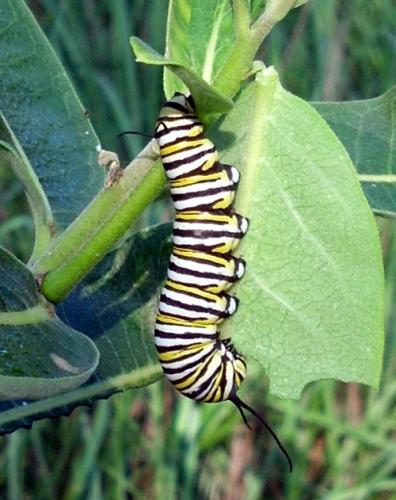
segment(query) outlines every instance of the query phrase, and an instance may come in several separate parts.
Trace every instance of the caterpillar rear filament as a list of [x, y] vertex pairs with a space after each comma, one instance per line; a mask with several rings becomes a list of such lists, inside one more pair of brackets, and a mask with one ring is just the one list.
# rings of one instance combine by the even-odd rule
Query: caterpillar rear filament
[[233, 346], [230, 339], [221, 339], [219, 328], [224, 319], [235, 313], [238, 306], [238, 299], [226, 291], [244, 274], [245, 260], [231, 255], [248, 229], [248, 220], [231, 209], [239, 179], [239, 171], [234, 167], [220, 163], [215, 145], [204, 135], [203, 126], [196, 114], [192, 97], [177, 93], [162, 107], [155, 130], [155, 137], [159, 145], [161, 157], [169, 182], [171, 194], [176, 212], [173, 228], [173, 246], [166, 282], [160, 296], [159, 308], [155, 328], [155, 343], [163, 370], [167, 378], [182, 394], [197, 401], [214, 402], [229, 400], [237, 406], [245, 423], [249, 426], [243, 410], [249, 411], [265, 425], [285, 455], [292, 471], [292, 463], [288, 454], [273, 431], [261, 417], [238, 397], [237, 392], [246, 375], [246, 362]]

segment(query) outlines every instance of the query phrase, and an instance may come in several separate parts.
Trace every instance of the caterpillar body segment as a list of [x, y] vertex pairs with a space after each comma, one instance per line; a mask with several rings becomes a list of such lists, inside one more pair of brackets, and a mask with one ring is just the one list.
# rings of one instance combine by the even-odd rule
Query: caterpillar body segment
[[237, 248], [241, 238], [246, 234], [248, 227], [248, 220], [236, 213], [228, 213], [224, 211], [189, 212], [185, 212], [176, 212], [173, 228], [173, 242], [176, 247], [192, 249], [199, 251], [213, 253], [228, 254]]
[[228, 348], [228, 344], [218, 340], [210, 342], [204, 342], [190, 346], [181, 350], [177, 349], [171, 351], [173, 355], [171, 360], [168, 352], [160, 355], [161, 362], [166, 376], [176, 387], [183, 394], [193, 399], [209, 402], [223, 401], [229, 398], [236, 384], [240, 384], [245, 377], [246, 366], [242, 357]]
[[223, 292], [232, 286], [234, 282], [242, 277], [244, 273], [246, 264], [244, 259], [234, 257], [228, 254], [224, 255], [218, 255], [213, 253], [198, 251], [193, 249], [174, 247], [170, 260], [168, 271], [168, 279], [175, 282], [198, 287], [216, 293]]
[[181, 178], [174, 181], [170, 182], [170, 189], [175, 208], [178, 211], [194, 210], [205, 211], [214, 209], [219, 210], [230, 208], [234, 200], [236, 187], [239, 181], [239, 172], [235, 167], [218, 164], [207, 172]]
[[235, 312], [238, 306], [238, 299], [224, 292], [216, 294], [205, 290], [197, 286], [189, 286], [169, 280], [167, 280], [160, 296], [159, 312], [165, 315], [173, 316], [203, 324], [208, 323], [218, 324]]
[[169, 324], [167, 316], [160, 314], [158, 316], [155, 328], [155, 341], [156, 347], [159, 352], [167, 352], [171, 350], [177, 351], [182, 350], [187, 346], [209, 342], [217, 340], [219, 333], [217, 325], [211, 324], [195, 324], [191, 322], [175, 323]]

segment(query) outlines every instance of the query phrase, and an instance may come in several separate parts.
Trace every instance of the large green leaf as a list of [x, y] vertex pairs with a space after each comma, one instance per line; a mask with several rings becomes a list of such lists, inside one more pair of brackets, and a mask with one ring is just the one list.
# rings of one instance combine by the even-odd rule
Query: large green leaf
[[385, 215], [396, 216], [396, 124], [395, 120], [396, 112], [396, 86], [378, 98], [361, 101], [312, 103], [314, 106], [330, 125], [344, 145], [357, 169], [363, 189], [372, 208], [375, 212]]
[[224, 336], [231, 335], [237, 347], [249, 357], [256, 359], [266, 371], [270, 381], [270, 393], [281, 397], [296, 398], [307, 383], [314, 380], [330, 378], [367, 383], [377, 388], [381, 371], [383, 340], [383, 279], [379, 241], [374, 219], [358, 182], [354, 168], [342, 145], [318, 113], [308, 104], [283, 89], [273, 68], [268, 68], [242, 92], [234, 108], [215, 134], [215, 141], [223, 150], [221, 160], [238, 167], [242, 173], [235, 210], [250, 218], [250, 228], [241, 245], [240, 252], [247, 261], [247, 273], [235, 290], [241, 301], [238, 311], [224, 326]]
[[41, 301], [33, 277], [23, 264], [6, 251], [0, 248], [0, 273], [1, 277], [0, 292], [0, 400], [29, 398], [36, 399], [48, 397], [74, 388], [85, 382], [92, 374], [98, 363], [99, 353], [93, 342], [84, 335], [62, 323], [56, 316], [50, 305]]
[[[0, 109], [21, 150], [32, 166], [43, 187], [52, 210], [57, 229], [62, 230], [76, 217], [98, 191], [103, 182], [104, 174], [97, 164], [97, 150], [99, 142], [85, 113], [63, 69], [44, 35], [25, 4], [23, 0], [2, 0], [0, 10]], [[4, 123], [0, 124], [0, 139], [8, 139], [9, 135], [4, 136]]]
[[[85, 385], [61, 394], [38, 401], [23, 400], [0, 403], [0, 432], [9, 432], [20, 426], [29, 426], [34, 419], [68, 414], [77, 404], [90, 404], [97, 398], [109, 396], [113, 392], [149, 384], [161, 376], [162, 371], [158, 363], [152, 336], [158, 297], [158, 288], [165, 276], [169, 252], [170, 224], [165, 224], [136, 234], [106, 256], [57, 309], [60, 319], [64, 322], [63, 327], [77, 334], [76, 330], [87, 335], [78, 334], [88, 342], [93, 341], [100, 353], [99, 364], [93, 376]], [[16, 345], [15, 351], [26, 367], [33, 363], [29, 353], [20, 351]], [[83, 353], [75, 342], [74, 347], [74, 357], [79, 358]], [[21, 300], [29, 307], [33, 306], [22, 296]], [[21, 284], [19, 289], [28, 290], [26, 286]], [[41, 335], [38, 339], [47, 339]]]

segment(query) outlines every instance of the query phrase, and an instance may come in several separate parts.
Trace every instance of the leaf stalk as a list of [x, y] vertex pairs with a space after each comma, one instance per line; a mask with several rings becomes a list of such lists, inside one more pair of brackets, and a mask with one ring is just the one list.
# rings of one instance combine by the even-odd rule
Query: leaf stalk
[[251, 70], [253, 61], [256, 53], [262, 43], [276, 24], [284, 18], [291, 9], [295, 7], [296, 0], [269, 0], [263, 12], [251, 28], [250, 26], [250, 14], [247, 10], [246, 0], [234, 0], [233, 4], [236, 39], [234, 47], [225, 63], [214, 80], [214, 87], [220, 92], [230, 97], [234, 97], [239, 90], [241, 83], [247, 76]]
[[153, 139], [142, 151], [139, 155], [124, 171], [122, 176], [116, 184], [110, 188], [102, 190], [79, 216], [59, 238], [55, 240], [53, 244], [42, 258], [32, 266], [32, 270], [35, 275], [44, 276], [42, 283], [41, 290], [47, 299], [55, 303], [60, 302], [83, 277], [96, 265], [149, 204], [160, 194], [165, 182], [165, 176], [161, 165], [155, 162], [158, 156], [156, 143]]

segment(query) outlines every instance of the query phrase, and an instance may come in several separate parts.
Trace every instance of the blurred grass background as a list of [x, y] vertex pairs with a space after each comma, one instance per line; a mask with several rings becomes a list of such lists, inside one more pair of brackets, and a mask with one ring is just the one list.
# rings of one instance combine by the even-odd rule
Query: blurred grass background
[[[200, 405], [180, 397], [164, 382], [99, 401], [93, 409], [79, 408], [66, 418], [36, 422], [31, 430], [21, 430], [0, 439], [0, 497], [10, 499], [111, 499], [144, 498], [167, 499], [310, 499], [343, 500], [396, 498], [396, 233], [394, 221], [379, 219], [386, 274], [386, 344], [383, 380], [379, 393], [365, 386], [327, 381], [318, 382], [306, 388], [300, 401], [283, 401], [267, 396], [262, 373], [249, 363], [249, 376], [240, 395], [263, 413], [286, 445], [294, 460], [295, 472], [289, 475], [278, 449], [258, 424], [251, 432], [244, 427], [232, 404]], [[117, 151], [126, 162], [144, 145], [141, 137], [131, 137], [119, 142], [115, 136], [121, 131], [133, 129], [151, 133], [162, 99], [161, 69], [134, 64], [128, 41], [129, 35], [138, 35], [160, 51], [164, 48], [167, 2], [163, 0], [62, 0], [29, 0], [29, 4], [66, 68], [105, 148]], [[296, 9], [271, 35], [260, 52], [266, 64], [275, 64], [287, 89], [308, 100], [347, 100], [373, 97], [387, 90], [396, 80], [396, 5], [394, 0], [312, 0], [302, 8]], [[33, 226], [22, 188], [9, 171], [0, 167], [0, 243], [27, 261], [32, 246]], [[145, 224], [157, 221], [161, 211], [158, 207], [146, 215]]]

